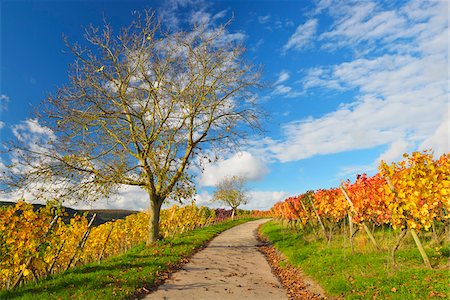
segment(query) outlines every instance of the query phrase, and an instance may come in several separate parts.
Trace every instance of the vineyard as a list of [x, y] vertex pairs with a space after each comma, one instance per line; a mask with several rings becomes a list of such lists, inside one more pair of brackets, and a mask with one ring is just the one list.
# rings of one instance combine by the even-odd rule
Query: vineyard
[[[307, 192], [274, 205], [270, 212], [238, 210], [238, 217], [274, 217], [293, 230], [312, 232], [319, 240], [323, 239], [329, 244], [336, 241], [348, 243], [352, 253], [360, 251], [356, 237], [364, 237], [376, 252], [388, 250], [394, 264], [402, 241], [410, 233], [426, 267], [433, 268], [433, 263], [424, 251], [432, 246], [436, 253], [446, 252], [443, 248], [448, 244], [450, 218], [448, 213], [450, 209], [450, 154], [444, 154], [436, 160], [429, 151], [406, 154], [403, 161], [389, 165], [383, 162], [379, 165], [379, 172], [373, 176], [359, 175], [354, 182], [342, 181], [340, 187]], [[124, 218], [94, 226], [95, 214], [88, 218], [86, 214], [68, 219], [65, 211], [50, 204], [35, 210], [31, 204], [20, 201], [14, 206], [0, 208], [0, 289], [12, 290], [27, 281], [37, 281], [73, 268], [121, 254], [146, 240], [149, 220], [149, 212], [135, 213]], [[193, 204], [185, 206], [173, 206], [161, 212], [160, 232], [162, 238], [170, 239], [184, 232], [228, 220], [231, 216], [231, 210], [198, 207]], [[386, 228], [397, 235], [395, 241], [387, 243], [382, 234]]]
[[[66, 213], [61, 209], [57, 209], [49, 205], [38, 210], [34, 210], [31, 204], [21, 201], [14, 206], [2, 208], [0, 216], [0, 289], [11, 289], [26, 281], [32, 280], [36, 281], [51, 274], [59, 273], [74, 267], [120, 254], [145, 240], [149, 221], [149, 212], [142, 212], [130, 215], [122, 220], [111, 221], [97, 226], [92, 226], [95, 216], [89, 219], [84, 216], [75, 216], [65, 223], [62, 218]], [[181, 207], [176, 205], [161, 211], [161, 237], [171, 237], [184, 232], [226, 220], [231, 216], [231, 210], [220, 209], [216, 210], [203, 207], [198, 207], [193, 204]], [[240, 215], [261, 215], [259, 211], [242, 211]]]
[[395, 254], [399, 247], [401, 242], [409, 232], [412, 236], [425, 264], [428, 268], [432, 267], [419, 235], [426, 233], [432, 236], [433, 245], [441, 245], [449, 235], [450, 186], [450, 154], [444, 154], [438, 159], [433, 159], [433, 155], [429, 151], [415, 152], [410, 155], [405, 154], [403, 161], [389, 165], [381, 161], [378, 174], [370, 177], [365, 174], [357, 176], [355, 182], [343, 181], [338, 188], [324, 189], [309, 192], [295, 197], [291, 197], [274, 205], [271, 210], [274, 216], [294, 228], [306, 229], [310, 228], [329, 242], [335, 234], [344, 232], [348, 237], [352, 253], [354, 252], [354, 239], [357, 232], [363, 232], [377, 250], [384, 247], [375, 239], [373, 232], [379, 228], [388, 227], [398, 232], [398, 239], [390, 250], [392, 258], [395, 264]]

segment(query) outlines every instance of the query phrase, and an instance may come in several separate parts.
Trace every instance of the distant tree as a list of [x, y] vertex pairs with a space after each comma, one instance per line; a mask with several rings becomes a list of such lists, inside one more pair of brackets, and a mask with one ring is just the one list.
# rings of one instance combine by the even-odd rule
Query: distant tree
[[232, 219], [235, 216], [237, 208], [241, 205], [247, 204], [249, 199], [248, 192], [246, 185], [247, 182], [245, 178], [240, 176], [234, 176], [230, 177], [226, 177], [219, 182], [214, 193], [213, 197], [213, 201], [220, 202], [231, 207], [232, 211]]
[[87, 27], [85, 36], [88, 43], [81, 44], [66, 42], [75, 59], [70, 69], [69, 81], [46, 99], [38, 115], [39, 123], [51, 130], [55, 137], [40, 147], [17, 141], [12, 149], [15, 156], [3, 177], [3, 184], [8, 184], [9, 190], [23, 189], [37, 197], [83, 200], [103, 199], [119, 191], [120, 186], [138, 186], [148, 193], [150, 204], [150, 220], [148, 230], [148, 243], [153, 243], [159, 236], [160, 207], [168, 199], [185, 199], [195, 192], [189, 167], [200, 162], [199, 155], [224, 145], [237, 144], [250, 133], [260, 129], [259, 122], [260, 113], [256, 104], [255, 89], [261, 87], [259, 70], [243, 59], [244, 48], [234, 36], [227, 33], [226, 25], [218, 27], [206, 24], [193, 26], [190, 30], [171, 33], [164, 31], [152, 12], [144, 11], [127, 27], [116, 33], [106, 21], [103, 28]]

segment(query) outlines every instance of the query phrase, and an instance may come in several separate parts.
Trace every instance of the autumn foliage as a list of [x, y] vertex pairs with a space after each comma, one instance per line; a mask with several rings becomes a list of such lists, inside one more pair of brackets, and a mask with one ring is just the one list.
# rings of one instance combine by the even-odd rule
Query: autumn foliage
[[[21, 281], [25, 281], [42, 278], [50, 274], [58, 273], [74, 266], [96, 261], [122, 253], [146, 239], [149, 216], [148, 212], [143, 212], [130, 215], [124, 219], [108, 222], [88, 229], [89, 220], [84, 215], [72, 217], [66, 224], [61, 217], [65, 214], [63, 210], [58, 210], [49, 205], [38, 210], [34, 210], [31, 204], [21, 201], [14, 206], [2, 208], [0, 216], [0, 289], [11, 288], [18, 279], [19, 274], [22, 273]], [[161, 211], [161, 237], [170, 237], [183, 232], [225, 220], [225, 218], [217, 220], [215, 210], [190, 204], [182, 207], [176, 205]], [[60, 217], [49, 232], [50, 224], [56, 215]], [[257, 216], [262, 212], [256, 211], [245, 213], [250, 216]], [[87, 239], [83, 242], [83, 238], [87, 233]], [[47, 236], [44, 234], [49, 231]]]
[[[274, 205], [271, 210], [275, 217], [290, 221], [301, 221], [304, 225], [317, 217], [311, 207], [315, 208], [318, 216], [325, 221], [334, 223], [342, 221], [350, 213], [353, 218], [353, 222], [357, 224], [367, 221], [376, 225], [389, 224], [395, 229], [413, 229], [419, 231], [428, 231], [434, 222], [448, 222], [450, 206], [450, 154], [445, 154], [434, 160], [432, 153], [428, 151], [423, 152], [415, 152], [410, 155], [406, 154], [403, 161], [389, 165], [384, 162], [380, 163], [379, 172], [370, 178], [365, 174], [357, 176], [355, 182], [346, 181], [342, 183], [341, 188], [322, 189], [286, 199]], [[347, 193], [352, 203], [351, 204], [345, 199], [342, 189]]]

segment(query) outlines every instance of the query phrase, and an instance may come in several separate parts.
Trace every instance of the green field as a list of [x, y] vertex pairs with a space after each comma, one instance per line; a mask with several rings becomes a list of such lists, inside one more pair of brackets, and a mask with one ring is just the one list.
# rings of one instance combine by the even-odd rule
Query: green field
[[395, 243], [396, 234], [390, 230], [376, 231], [374, 236], [380, 243], [382, 250], [376, 251], [362, 232], [358, 233], [355, 240], [355, 253], [352, 254], [348, 239], [344, 240], [344, 235], [335, 235], [330, 244], [311, 233], [286, 227], [275, 221], [264, 224], [261, 228], [261, 233], [270, 240], [273, 244], [288, 260], [291, 264], [301, 269], [323, 287], [329, 296], [347, 299], [448, 299], [450, 295], [449, 280], [450, 276], [449, 263], [449, 247], [448, 243], [425, 248], [433, 266], [431, 270], [426, 268], [414, 243], [409, 236], [402, 243], [396, 255], [397, 265], [393, 264], [389, 251], [391, 245]]

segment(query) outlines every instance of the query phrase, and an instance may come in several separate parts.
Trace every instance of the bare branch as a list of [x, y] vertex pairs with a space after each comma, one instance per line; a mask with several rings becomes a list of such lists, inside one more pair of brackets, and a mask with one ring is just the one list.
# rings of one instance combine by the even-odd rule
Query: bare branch
[[217, 147], [227, 147], [231, 144], [238, 145], [248, 132], [260, 129], [258, 120], [261, 114], [254, 100], [255, 90], [261, 87], [259, 70], [243, 60], [244, 49], [239, 41], [231, 39], [226, 25], [216, 28], [204, 25], [195, 26], [189, 31], [170, 33], [163, 31], [153, 12], [144, 11], [128, 26], [117, 32], [105, 21], [102, 28], [88, 26], [85, 30], [85, 38], [89, 45], [85, 47], [65, 40], [76, 61], [70, 66], [69, 83], [61, 87], [44, 101], [39, 121], [57, 137], [49, 147], [37, 148], [24, 144], [15, 146], [15, 166], [10, 168], [6, 175], [14, 188], [39, 189], [48, 198], [54, 190], [62, 190], [54, 196], [75, 199], [96, 199], [111, 195], [122, 185], [140, 186], [147, 191], [156, 212], [166, 198], [188, 197], [193, 191], [192, 175], [188, 171], [189, 166], [196, 163], [195, 156], [200, 145], [205, 149], [213, 150]]

